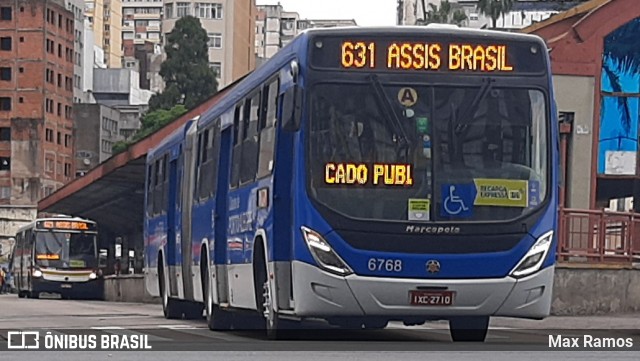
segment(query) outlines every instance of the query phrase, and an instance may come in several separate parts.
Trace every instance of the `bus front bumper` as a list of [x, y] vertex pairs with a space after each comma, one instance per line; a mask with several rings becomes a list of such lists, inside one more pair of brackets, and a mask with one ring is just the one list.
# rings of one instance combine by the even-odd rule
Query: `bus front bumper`
[[[295, 315], [303, 317], [357, 317], [364, 316], [385, 317], [391, 320], [396, 319], [423, 317], [433, 319], [461, 316], [502, 316], [537, 319], [545, 318], [550, 312], [554, 267], [548, 267], [528, 277], [517, 279], [511, 277], [488, 279], [408, 279], [355, 276], [341, 277], [325, 272], [314, 266], [294, 260], [292, 266]], [[409, 292], [419, 287], [439, 287], [455, 293], [452, 305], [446, 306], [415, 306], [410, 304]]]
[[32, 281], [32, 287], [33, 291], [41, 293], [57, 293], [64, 297], [98, 299], [102, 299], [104, 295], [104, 282], [103, 278], [99, 278], [92, 280], [81, 282], [68, 282], [52, 281], [41, 278], [37, 279], [33, 278]]

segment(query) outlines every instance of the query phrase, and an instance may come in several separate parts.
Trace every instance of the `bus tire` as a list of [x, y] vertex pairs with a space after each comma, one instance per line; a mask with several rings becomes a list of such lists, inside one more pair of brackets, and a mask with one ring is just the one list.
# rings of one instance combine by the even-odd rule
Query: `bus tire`
[[213, 300], [212, 283], [210, 268], [210, 263], [208, 259], [208, 255], [204, 246], [201, 254], [205, 255], [201, 264], [201, 279], [203, 284], [202, 287], [204, 293], [205, 313], [207, 324], [210, 330], [231, 330], [233, 323], [233, 319], [230, 313], [221, 309]]
[[202, 319], [203, 315], [204, 305], [198, 302], [185, 301], [182, 305], [182, 313], [184, 314], [184, 318], [193, 320]]
[[450, 333], [451, 337], [454, 342], [484, 342], [487, 334], [490, 317], [488, 316], [477, 316], [473, 317], [460, 317], [449, 319]]
[[21, 298], [25, 298], [26, 296], [26, 295], [25, 291], [19, 291], [18, 293], [18, 297]]
[[265, 248], [261, 238], [257, 238], [255, 242], [258, 246], [254, 254], [254, 273], [256, 300], [256, 305], [261, 317], [264, 321], [267, 337], [270, 339], [278, 339], [282, 338], [282, 332], [277, 311], [273, 308], [274, 292], [271, 287], [271, 282], [269, 282]]
[[182, 311], [179, 302], [169, 297], [169, 290], [166, 284], [165, 270], [164, 269], [162, 254], [160, 254], [158, 259], [161, 263], [159, 270], [159, 289], [162, 299], [163, 312], [166, 319], [182, 319]]

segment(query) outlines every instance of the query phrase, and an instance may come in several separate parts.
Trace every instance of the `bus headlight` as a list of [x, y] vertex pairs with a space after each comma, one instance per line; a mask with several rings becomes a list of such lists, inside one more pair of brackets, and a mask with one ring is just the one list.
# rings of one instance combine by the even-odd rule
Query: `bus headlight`
[[538, 238], [536, 242], [512, 271], [511, 276], [518, 278], [527, 276], [539, 270], [544, 261], [552, 243], [553, 235], [553, 231], [549, 231]]
[[32, 276], [35, 278], [39, 278], [43, 276], [43, 274], [40, 270], [36, 269], [34, 271], [33, 269]]
[[95, 272], [91, 272], [89, 275], [89, 279], [93, 280], [97, 278], [97, 274]]
[[321, 268], [326, 271], [337, 275], [344, 276], [354, 273], [343, 260], [335, 253], [327, 242], [316, 232], [304, 226], [301, 229], [306, 243], [314, 259]]

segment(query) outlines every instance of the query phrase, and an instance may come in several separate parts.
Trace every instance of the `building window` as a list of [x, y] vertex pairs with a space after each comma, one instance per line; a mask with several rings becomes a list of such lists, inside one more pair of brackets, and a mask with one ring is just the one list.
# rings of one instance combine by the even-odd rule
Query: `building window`
[[11, 128], [9, 127], [0, 127], [0, 141], [10, 141], [11, 139]]
[[0, 70], [0, 80], [6, 81], [10, 81], [12, 78], [12, 69], [9, 67], [1, 67]]
[[10, 97], [0, 97], [0, 111], [11, 111], [12, 106]]
[[173, 18], [173, 3], [169, 3], [171, 4], [166, 4], [164, 10], [164, 17], [167, 19]]
[[10, 199], [11, 197], [11, 187], [0, 187], [0, 199]]
[[48, 142], [52, 142], [53, 140], [53, 130], [48, 128], [45, 131], [45, 140]]
[[67, 134], [65, 134], [64, 145], [67, 149], [68, 148], [71, 146], [71, 135]]
[[211, 48], [222, 48], [222, 34], [218, 33], [209, 33], [208, 36], [209, 40], [208, 41], [208, 46]]
[[62, 45], [60, 44], [58, 44], [58, 57], [60, 57], [61, 59], [62, 55]]
[[[57, 114], [58, 116], [62, 116], [62, 105], [63, 104], [59, 103], [57, 105]], [[58, 133], [58, 144], [60, 144], [60, 133]]]
[[62, 74], [59, 73], [57, 76], [57, 85], [58, 87], [62, 87]]
[[57, 144], [62, 144], [62, 141], [61, 132], [57, 132]]
[[19, 103], [23, 103], [24, 102], [24, 98], [23, 97], [19, 97]]
[[196, 14], [199, 18], [208, 19], [222, 19], [222, 4], [204, 3], [196, 3]]
[[106, 140], [102, 140], [102, 151], [106, 153], [112, 153], [112, 143]]
[[10, 7], [1, 7], [0, 10], [0, 19], [3, 20], [12, 20], [12, 8]]
[[216, 78], [220, 78], [222, 69], [221, 68], [222, 66], [220, 62], [211, 62], [209, 65], [212, 70], [214, 70], [215, 74], [216, 74]]
[[1, 37], [0, 40], [0, 50], [7, 51], [13, 50], [12, 49], [12, 38], [10, 37]]
[[0, 157], [0, 171], [9, 171], [10, 169], [11, 158], [9, 157]]
[[45, 160], [45, 171], [49, 172], [53, 172], [54, 170], [54, 162], [52, 159], [48, 158], [46, 159]]
[[71, 164], [69, 163], [65, 163], [64, 166], [64, 175], [67, 177], [69, 177], [71, 173]]
[[178, 2], [176, 5], [176, 9], [177, 17], [183, 17], [189, 15], [190, 15], [190, 3], [186, 2]]

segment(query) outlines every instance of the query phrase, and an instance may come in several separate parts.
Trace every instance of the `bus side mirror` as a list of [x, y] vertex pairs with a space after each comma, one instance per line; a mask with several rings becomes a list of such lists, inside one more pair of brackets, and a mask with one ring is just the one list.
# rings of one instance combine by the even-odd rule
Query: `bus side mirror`
[[284, 130], [294, 132], [298, 130], [300, 126], [301, 110], [302, 96], [302, 92], [297, 84], [284, 91], [282, 103], [282, 126]]

